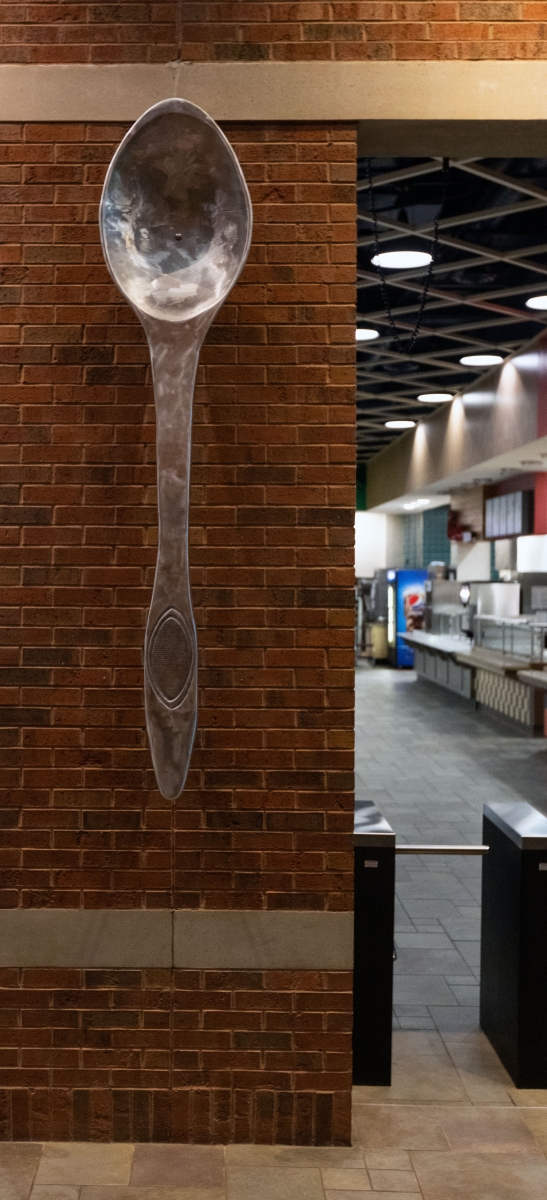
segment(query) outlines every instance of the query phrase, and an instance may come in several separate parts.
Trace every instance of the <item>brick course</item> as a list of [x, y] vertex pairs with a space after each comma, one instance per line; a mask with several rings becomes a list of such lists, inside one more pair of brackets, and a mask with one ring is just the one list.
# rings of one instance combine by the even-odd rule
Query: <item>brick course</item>
[[19, 1140], [147, 1141], [344, 1143], [349, 1140], [349, 1074], [351, 1055], [351, 974], [347, 972], [211, 972], [153, 971], [0, 970], [0, 1138]]
[[547, 3], [523, 0], [425, 0], [356, 0], [324, 2], [320, 0], [270, 1], [259, 0], [170, 0], [166, 3], [147, 3], [130, 0], [105, 4], [74, 3], [70, 0], [53, 0], [41, 4], [9, 3], [0, 4], [0, 63], [94, 63], [196, 61], [263, 61], [505, 59], [542, 59], [547, 57]]
[[[231, 126], [227, 130], [246, 171], [254, 202], [255, 230], [249, 264], [211, 331], [202, 355], [195, 405], [191, 532], [192, 581], [200, 648], [200, 714], [197, 740], [186, 789], [173, 809], [156, 790], [145, 734], [141, 650], [155, 562], [156, 526], [153, 403], [147, 349], [140, 325], [107, 276], [98, 241], [97, 206], [104, 171], [125, 125], [8, 125], [0, 128], [0, 330], [1, 352], [0, 625], [0, 906], [350, 909], [352, 900], [354, 381], [355, 129], [344, 125]], [[346, 1104], [350, 1082], [347, 1051], [326, 1051], [324, 1014], [338, 1011], [337, 988], [322, 980], [320, 1025], [308, 1028], [306, 1047], [293, 1030], [248, 1022], [240, 1032], [265, 1039], [259, 1044], [221, 1046], [216, 1057], [228, 1081], [237, 1056], [250, 1065], [241, 1088], [249, 1136], [257, 1136], [255, 1100], [269, 1138], [297, 1128], [296, 1092], [338, 1097], [330, 1137], [349, 1137]], [[188, 1093], [212, 1095], [204, 1033], [188, 1048], [175, 999], [170, 1096], [184, 1061], [195, 1063], [181, 1089]], [[84, 1134], [74, 1103], [100, 1107], [104, 1136], [116, 1136], [114, 1115], [71, 1068], [70, 1128]], [[47, 1088], [53, 1122], [54, 1066], [44, 1061], [32, 1081], [18, 1058], [3, 1086], [18, 1089]], [[137, 1041], [129, 1074], [120, 1091], [153, 1089]], [[314, 1100], [306, 1128], [311, 1139], [326, 1137], [326, 1109]], [[144, 1008], [148, 983], [140, 981], [134, 1009]], [[192, 1101], [187, 1119], [190, 1138], [198, 1128]], [[225, 1127], [236, 1137], [236, 1110]]]

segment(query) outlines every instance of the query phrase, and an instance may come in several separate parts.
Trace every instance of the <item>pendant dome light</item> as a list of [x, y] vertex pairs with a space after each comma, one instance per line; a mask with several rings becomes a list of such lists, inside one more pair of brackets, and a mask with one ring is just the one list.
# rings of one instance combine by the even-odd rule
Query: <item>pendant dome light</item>
[[[442, 158], [443, 183], [440, 210], [433, 223], [433, 236], [430, 253], [411, 250], [381, 252], [379, 242], [378, 221], [372, 173], [371, 158], [366, 158], [370, 210], [372, 219], [374, 252], [372, 263], [378, 272], [383, 303], [396, 349], [399, 354], [406, 357], [411, 356], [419, 335], [435, 262], [437, 257], [439, 234], [439, 217], [444, 205], [447, 179], [450, 164], [448, 158]], [[425, 279], [415, 326], [406, 345], [400, 339], [393, 317], [389, 300], [384, 269], [416, 269], [427, 266], [427, 274]]]

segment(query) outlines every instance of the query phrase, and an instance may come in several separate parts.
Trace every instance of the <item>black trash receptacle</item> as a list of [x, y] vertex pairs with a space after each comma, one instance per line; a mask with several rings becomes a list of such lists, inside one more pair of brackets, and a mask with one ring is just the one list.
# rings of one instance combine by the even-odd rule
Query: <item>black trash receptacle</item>
[[355, 907], [354, 946], [353, 1082], [357, 1085], [391, 1085], [393, 968], [395, 863], [395, 833], [373, 804], [357, 803], [354, 830]]
[[481, 943], [481, 985], [480, 1018], [481, 1026], [517, 1087], [535, 1089], [547, 1086], [547, 818], [524, 801], [484, 805], [483, 840], [490, 848], [483, 865]]

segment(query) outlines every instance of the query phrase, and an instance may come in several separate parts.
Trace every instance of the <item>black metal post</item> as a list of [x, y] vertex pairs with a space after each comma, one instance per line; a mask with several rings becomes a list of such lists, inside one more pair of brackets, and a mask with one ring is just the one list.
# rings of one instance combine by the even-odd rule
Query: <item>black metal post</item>
[[535, 1089], [547, 1087], [547, 898], [547, 818], [525, 802], [492, 804], [484, 807], [483, 841], [491, 847], [483, 865], [481, 947], [481, 985], [480, 1024], [517, 1087]]
[[355, 873], [353, 1073], [353, 1082], [357, 1085], [390, 1085], [391, 1079], [394, 918], [395, 868], [395, 834], [373, 805], [360, 805], [356, 812], [354, 861]]

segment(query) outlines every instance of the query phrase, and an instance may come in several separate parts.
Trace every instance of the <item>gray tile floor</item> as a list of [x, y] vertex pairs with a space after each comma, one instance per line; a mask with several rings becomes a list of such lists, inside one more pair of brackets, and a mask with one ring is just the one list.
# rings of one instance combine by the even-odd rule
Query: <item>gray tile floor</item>
[[[526, 800], [547, 814], [547, 741], [523, 736], [441, 689], [418, 680], [414, 672], [359, 666], [356, 673], [356, 794], [372, 799], [395, 829], [399, 843], [480, 844], [482, 840], [482, 805], [490, 800]], [[469, 1031], [478, 1029], [478, 1005], [481, 859], [460, 857], [404, 856], [397, 859], [394, 1023], [397, 1028], [414, 1030]]]

